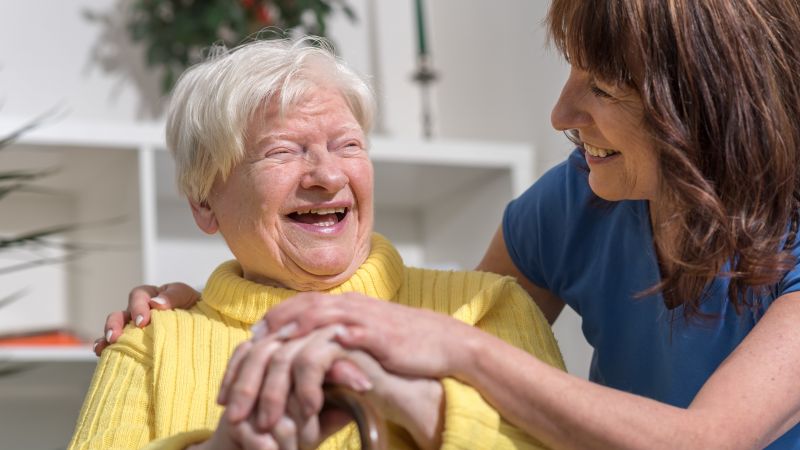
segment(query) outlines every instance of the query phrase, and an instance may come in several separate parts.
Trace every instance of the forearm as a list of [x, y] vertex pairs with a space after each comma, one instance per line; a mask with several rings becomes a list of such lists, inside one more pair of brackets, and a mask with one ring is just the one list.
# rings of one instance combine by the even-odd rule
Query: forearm
[[553, 448], [663, 449], [684, 448], [750, 448], [753, 444], [727, 438], [733, 435], [730, 430], [714, 429], [715, 424], [721, 424], [707, 413], [674, 407], [642, 397], [605, 387], [573, 376], [542, 363], [524, 352], [486, 334], [474, 334], [467, 339], [465, 364], [459, 368], [456, 376], [479, 390], [489, 403], [496, 407], [504, 418]]

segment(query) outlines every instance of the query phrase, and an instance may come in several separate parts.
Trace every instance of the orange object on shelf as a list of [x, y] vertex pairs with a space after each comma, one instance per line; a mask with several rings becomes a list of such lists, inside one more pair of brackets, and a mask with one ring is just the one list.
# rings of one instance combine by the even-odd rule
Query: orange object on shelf
[[64, 331], [51, 331], [40, 333], [0, 337], [0, 347], [7, 346], [74, 346], [84, 344], [84, 342], [71, 333]]

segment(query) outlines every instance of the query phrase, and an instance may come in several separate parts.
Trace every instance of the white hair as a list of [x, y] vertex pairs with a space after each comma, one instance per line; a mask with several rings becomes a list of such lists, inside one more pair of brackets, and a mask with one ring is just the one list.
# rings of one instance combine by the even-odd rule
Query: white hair
[[206, 201], [216, 176], [226, 178], [234, 166], [243, 159], [245, 147], [245, 135], [249, 122], [260, 107], [276, 102], [280, 114], [301, 100], [309, 91], [323, 83], [339, 90], [365, 134], [370, 131], [375, 111], [374, 96], [367, 82], [334, 55], [327, 42], [319, 38], [306, 38], [296, 40], [287, 39], [254, 41], [229, 50], [222, 47], [213, 48], [207, 60], [186, 70], [176, 84], [170, 102], [166, 127], [167, 145], [175, 160], [179, 190], [190, 199], [199, 202]]

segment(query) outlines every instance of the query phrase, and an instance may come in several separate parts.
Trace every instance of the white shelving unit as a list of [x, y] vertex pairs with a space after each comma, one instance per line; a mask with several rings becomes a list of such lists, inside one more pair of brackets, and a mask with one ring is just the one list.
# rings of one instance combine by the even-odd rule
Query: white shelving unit
[[[0, 234], [13, 233], [65, 223], [85, 224], [62, 240], [91, 247], [89, 253], [69, 263], [45, 266], [3, 278], [0, 297], [25, 288], [24, 298], [0, 310], [0, 334], [38, 328], [69, 328], [87, 340], [99, 334], [107, 313], [125, 306], [128, 290], [141, 283], [157, 284], [179, 280], [201, 287], [216, 264], [232, 257], [220, 238], [203, 234], [195, 227], [188, 205], [175, 188], [172, 160], [163, 145], [163, 124], [124, 125], [116, 123], [84, 122], [66, 119], [45, 124], [24, 135], [16, 144], [0, 153], [1, 170], [54, 168], [54, 173], [36, 184], [47, 192], [19, 192], [1, 200]], [[443, 268], [471, 268], [477, 263], [500, 222], [502, 211], [508, 200], [522, 192], [533, 181], [535, 154], [527, 145], [493, 142], [428, 142], [375, 136], [371, 140], [371, 154], [375, 169], [376, 230], [392, 239], [409, 265]], [[0, 362], [4, 367], [25, 366], [32, 369], [0, 379], [0, 397], [22, 409], [0, 415], [0, 423], [11, 432], [27, 429], [24, 421], [15, 419], [22, 410], [25, 417], [46, 417], [54, 433], [19, 432], [27, 440], [4, 442], [14, 448], [62, 448], [70, 433], [95, 362], [89, 346], [77, 348], [0, 348]], [[0, 136], [25, 123], [16, 118], [0, 117]], [[61, 403], [58, 409], [37, 392], [42, 385], [52, 385], [50, 395]]]

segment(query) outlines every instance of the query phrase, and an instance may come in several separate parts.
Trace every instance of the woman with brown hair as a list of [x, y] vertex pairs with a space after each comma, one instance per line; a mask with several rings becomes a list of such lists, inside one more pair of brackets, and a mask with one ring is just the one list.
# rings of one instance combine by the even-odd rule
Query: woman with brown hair
[[566, 304], [581, 314], [584, 334], [594, 350], [589, 382], [560, 372], [493, 337], [451, 319], [353, 295], [340, 297], [306, 294], [272, 309], [264, 320], [271, 333], [290, 325], [294, 337], [330, 323], [343, 323], [349, 331], [338, 338], [342, 345], [370, 352], [389, 372], [426, 377], [453, 376], [476, 388], [509, 421], [554, 448], [762, 448], [779, 449], [800, 448], [800, 330], [800, 248], [797, 237], [800, 200], [800, 4], [794, 0], [553, 0], [547, 21], [551, 39], [573, 67], [551, 116], [554, 128], [567, 132], [577, 146], [567, 161], [548, 172], [506, 210], [501, 226], [479, 268], [517, 277], [552, 323]]

